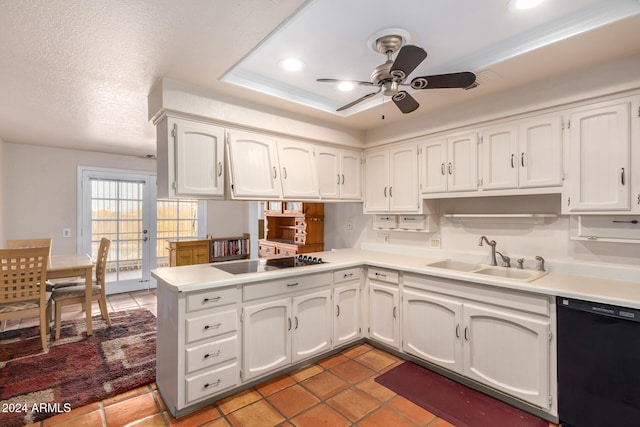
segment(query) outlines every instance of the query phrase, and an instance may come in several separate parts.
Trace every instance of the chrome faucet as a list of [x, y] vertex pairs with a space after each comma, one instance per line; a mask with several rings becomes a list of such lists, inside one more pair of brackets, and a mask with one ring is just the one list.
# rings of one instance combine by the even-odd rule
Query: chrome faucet
[[517, 267], [518, 269], [522, 269], [524, 268], [523, 264], [524, 262], [524, 258], [518, 258], [517, 261]]
[[479, 246], [483, 246], [483, 241], [490, 245], [491, 246], [490, 265], [493, 266], [497, 266], [496, 255], [496, 241], [493, 240], [489, 241], [486, 236], [482, 235], [480, 239], [479, 244]]
[[545, 268], [545, 262], [544, 258], [540, 256], [536, 256], [535, 259], [538, 261], [537, 270], [542, 272], [546, 271]]
[[510, 260], [511, 260], [510, 257], [507, 256], [498, 251], [496, 251], [496, 255], [497, 253], [501, 258], [502, 262], [502, 266], [505, 267], [509, 268], [511, 267]]

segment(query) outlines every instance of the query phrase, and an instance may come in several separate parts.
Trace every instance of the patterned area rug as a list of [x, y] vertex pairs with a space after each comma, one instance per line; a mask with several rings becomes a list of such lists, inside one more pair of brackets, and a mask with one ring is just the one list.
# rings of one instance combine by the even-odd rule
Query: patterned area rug
[[49, 349], [44, 353], [40, 346], [39, 327], [24, 328], [0, 333], [0, 425], [5, 427], [29, 424], [78, 407], [107, 398], [155, 381], [156, 335], [156, 317], [147, 310], [130, 310], [110, 313], [112, 325], [109, 329], [100, 316], [93, 317], [93, 335], [87, 338], [85, 320], [64, 321], [61, 326], [60, 340], [55, 340], [52, 333], [49, 339]]
[[376, 378], [375, 381], [443, 419], [458, 427], [548, 427], [549, 423], [533, 415], [527, 413], [478, 391], [474, 390], [411, 362], [406, 362]]

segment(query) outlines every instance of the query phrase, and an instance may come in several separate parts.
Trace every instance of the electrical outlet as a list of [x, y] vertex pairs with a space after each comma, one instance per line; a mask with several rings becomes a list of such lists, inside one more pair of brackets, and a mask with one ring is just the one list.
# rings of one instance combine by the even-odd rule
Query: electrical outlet
[[384, 233], [383, 235], [384, 243], [388, 244], [389, 242], [390, 244], [390, 237], [389, 233]]
[[440, 248], [440, 240], [437, 238], [432, 238], [430, 241], [430, 247], [433, 248]]
[[69, 228], [63, 228], [62, 232], [62, 236], [65, 238], [71, 237], [71, 229]]
[[346, 230], [348, 231], [352, 231], [353, 229], [353, 223], [351, 222], [347, 222], [346, 225]]

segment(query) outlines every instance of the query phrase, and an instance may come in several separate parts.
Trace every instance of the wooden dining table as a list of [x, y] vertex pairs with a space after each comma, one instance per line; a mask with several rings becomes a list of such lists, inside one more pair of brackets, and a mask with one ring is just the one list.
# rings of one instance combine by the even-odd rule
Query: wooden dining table
[[47, 269], [47, 279], [56, 279], [65, 278], [84, 277], [86, 287], [85, 298], [86, 325], [87, 336], [92, 335], [92, 272], [94, 264], [90, 256], [86, 254], [82, 255], [72, 254], [67, 255], [54, 255], [49, 257]]

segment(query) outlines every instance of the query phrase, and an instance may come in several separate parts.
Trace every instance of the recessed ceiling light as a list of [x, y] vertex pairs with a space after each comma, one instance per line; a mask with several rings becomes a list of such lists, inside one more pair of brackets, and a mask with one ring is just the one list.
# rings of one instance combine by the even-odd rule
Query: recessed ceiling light
[[510, 0], [509, 3], [509, 8], [513, 10], [527, 10], [535, 7], [542, 3], [545, 0]]
[[285, 70], [294, 72], [302, 70], [304, 67], [304, 63], [301, 61], [297, 59], [293, 58], [289, 58], [285, 59], [280, 62], [280, 66]]
[[338, 90], [343, 91], [352, 91], [355, 87], [355, 85], [351, 82], [345, 81], [338, 83]]

